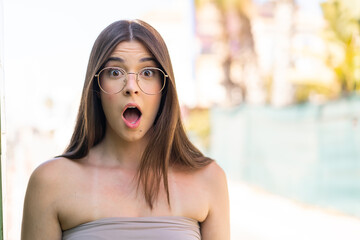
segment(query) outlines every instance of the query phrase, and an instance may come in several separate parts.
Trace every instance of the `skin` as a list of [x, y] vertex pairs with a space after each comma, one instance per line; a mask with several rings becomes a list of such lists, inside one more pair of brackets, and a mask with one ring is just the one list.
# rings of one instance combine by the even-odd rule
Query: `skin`
[[[159, 106], [161, 95], [145, 95], [136, 84], [134, 75], [129, 75], [128, 83], [123, 91], [114, 95], [101, 94], [101, 99], [107, 121], [107, 130], [104, 140], [92, 149], [85, 158], [75, 161], [64, 158], [58, 158], [45, 162], [34, 171], [29, 181], [24, 206], [22, 233], [21, 240], [61, 240], [62, 231], [78, 226], [83, 223], [107, 217], [173, 216], [183, 216], [200, 221], [202, 240], [229, 240], [229, 204], [226, 177], [222, 169], [214, 162], [200, 170], [188, 171], [174, 167], [169, 169], [169, 184], [171, 209], [168, 205], [164, 189], [160, 189], [160, 195], [152, 210], [148, 207], [142, 194], [136, 191], [136, 183], [134, 179], [140, 160], [141, 154], [149, 140], [146, 134], [153, 124]], [[144, 67], [156, 67], [155, 61], [142, 61], [152, 57], [146, 48], [140, 43], [136, 41], [120, 43], [111, 55], [124, 61], [109, 61], [106, 66], [116, 66], [124, 68], [127, 72], [137, 72]], [[121, 117], [124, 106], [129, 102], [138, 104], [142, 111], [142, 119], [138, 128], [134, 129], [127, 128]]]

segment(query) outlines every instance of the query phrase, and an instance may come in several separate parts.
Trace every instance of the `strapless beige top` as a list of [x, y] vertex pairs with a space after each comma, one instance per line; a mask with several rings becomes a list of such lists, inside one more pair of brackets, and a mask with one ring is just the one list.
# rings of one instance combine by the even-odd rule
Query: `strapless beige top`
[[141, 240], [201, 240], [200, 228], [199, 223], [195, 220], [190, 218], [174, 216], [167, 217], [123, 217], [105, 218], [85, 223], [70, 229], [63, 231], [62, 240]]

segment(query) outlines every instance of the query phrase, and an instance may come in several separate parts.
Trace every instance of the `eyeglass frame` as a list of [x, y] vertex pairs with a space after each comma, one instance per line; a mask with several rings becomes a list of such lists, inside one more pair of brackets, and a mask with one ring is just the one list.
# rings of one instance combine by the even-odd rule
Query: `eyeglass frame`
[[[111, 95], [120, 93], [125, 87], [127, 83], [129, 74], [135, 74], [136, 76], [136, 82], [138, 86], [142, 92], [148, 95], [156, 95], [162, 92], [165, 87], [166, 83], [166, 79], [170, 76], [166, 74], [165, 73], [165, 72], [159, 68], [155, 67], [145, 67], [138, 71], [137, 73], [133, 72], [126, 72], [126, 70], [122, 68], [118, 67], [103, 67], [98, 73], [93, 76], [97, 78], [98, 85], [101, 91], [102, 91], [107, 94]], [[159, 91], [159, 92], [153, 94], [147, 93], [140, 87], [139, 83], [139, 79], [138, 77], [139, 73], [147, 69], [152, 69], [159, 70], [164, 76], [164, 82], [162, 87]], [[100, 74], [106, 69], [110, 69], [110, 68], [123, 70], [123, 71], [126, 75], [125, 74], [124, 86], [118, 92], [112, 93], [107, 92], [101, 87], [100, 80]]]

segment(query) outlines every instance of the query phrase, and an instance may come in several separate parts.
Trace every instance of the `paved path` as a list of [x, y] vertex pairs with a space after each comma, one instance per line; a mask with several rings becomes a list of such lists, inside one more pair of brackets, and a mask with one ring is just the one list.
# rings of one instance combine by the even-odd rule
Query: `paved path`
[[360, 240], [360, 219], [347, 216], [338, 213], [322, 210], [318, 208], [305, 205], [252, 188], [245, 184], [229, 180], [229, 187], [231, 214], [231, 240], [290, 240], [323, 240]]

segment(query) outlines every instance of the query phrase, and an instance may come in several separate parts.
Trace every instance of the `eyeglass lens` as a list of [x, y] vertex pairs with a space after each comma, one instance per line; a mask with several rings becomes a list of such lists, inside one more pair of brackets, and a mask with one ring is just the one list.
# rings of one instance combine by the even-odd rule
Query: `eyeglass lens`
[[[109, 67], [101, 70], [98, 76], [98, 82], [101, 89], [106, 93], [110, 94], [114, 94], [119, 92], [123, 90], [126, 84], [128, 76], [126, 75], [134, 73], [126, 73], [124, 69], [118, 68]], [[144, 68], [136, 74], [136, 78], [138, 86], [144, 93], [149, 94], [157, 94], [161, 92], [164, 87], [165, 83], [165, 75], [160, 69], [156, 68]]]

